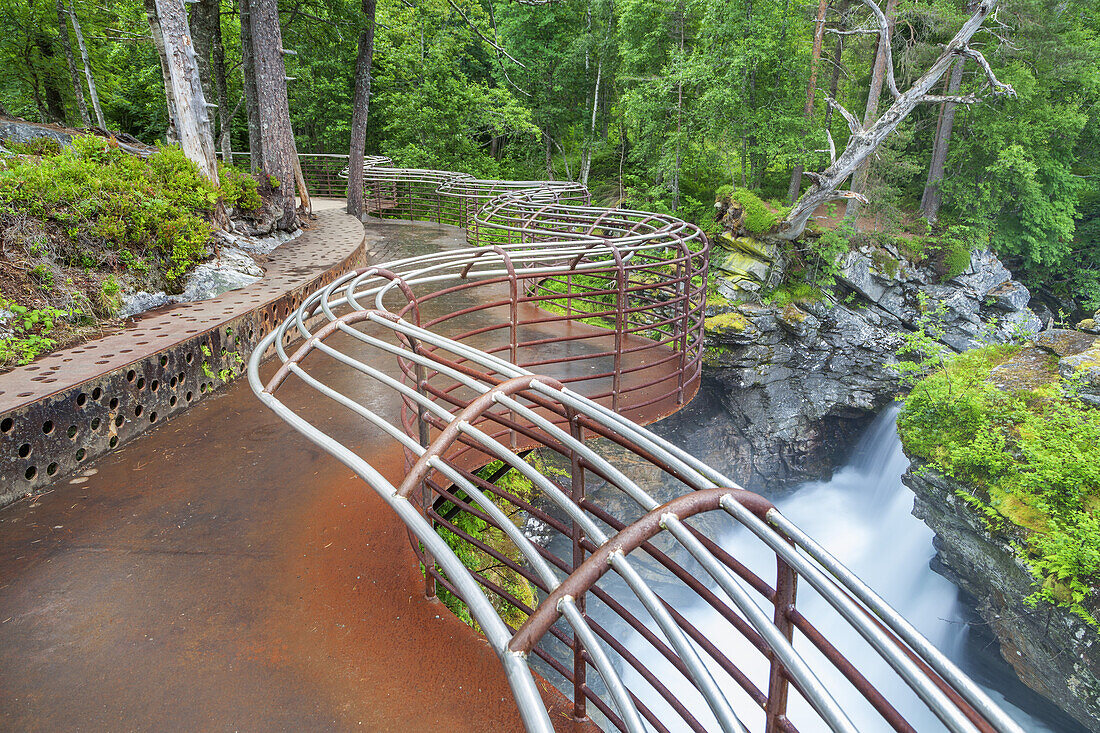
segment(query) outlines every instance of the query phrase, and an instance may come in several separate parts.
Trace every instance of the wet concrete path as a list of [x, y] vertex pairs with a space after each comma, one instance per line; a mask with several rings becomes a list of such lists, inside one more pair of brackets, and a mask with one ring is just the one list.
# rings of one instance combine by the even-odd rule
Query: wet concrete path
[[[343, 467], [260, 407], [243, 379], [101, 460], [81, 476], [0, 511], [0, 730], [350, 730], [519, 730], [518, 714], [499, 665], [490, 648], [437, 602], [426, 601], [406, 532], [380, 500]], [[360, 429], [315, 396], [290, 385], [287, 401], [303, 400], [319, 423], [327, 423], [397, 481], [404, 463], [395, 446], [355, 432]], [[464, 244], [455, 228], [418, 224], [368, 224], [381, 238], [375, 261]], [[556, 723], [569, 730], [566, 707], [551, 712]], [[385, 399], [364, 384], [362, 399]]]

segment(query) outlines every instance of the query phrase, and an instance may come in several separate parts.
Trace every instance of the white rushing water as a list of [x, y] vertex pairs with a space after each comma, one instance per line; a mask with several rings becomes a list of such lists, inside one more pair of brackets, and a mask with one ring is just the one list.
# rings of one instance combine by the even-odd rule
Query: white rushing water
[[[1082, 729], [1022, 685], [999, 655], [995, 643], [971, 630], [965, 621], [974, 615], [960, 599], [959, 591], [951, 582], [929, 568], [934, 555], [931, 530], [912, 514], [913, 493], [900, 482], [907, 465], [895, 427], [897, 408], [890, 408], [878, 417], [861, 438], [851, 460], [828, 481], [808, 482], [774, 499], [777, 508], [853, 570], [942, 651], [972, 677], [1030, 733], [1075, 733]], [[798, 592], [798, 608], [898, 709], [919, 733], [946, 730], [936, 717], [807, 584], [801, 583]], [[760, 689], [767, 690], [767, 663], [708, 606], [687, 590], [672, 585], [660, 588], [662, 595], [736, 663]], [[796, 644], [860, 731], [885, 731], [890, 729], [851, 686], [805, 639], [796, 639]], [[629, 639], [626, 644], [687, 707], [708, 730], [716, 729], [714, 718], [699, 695], [663, 658], [638, 637], [620, 626], [618, 636]], [[744, 530], [733, 528], [720, 537], [723, 546], [764, 579], [774, 578], [774, 556]], [[679, 718], [638, 674], [622, 664], [624, 680], [672, 730], [678, 730]], [[713, 673], [750, 730], [763, 729], [763, 714], [742, 714], [758, 708], [714, 665]], [[792, 689], [789, 717], [805, 733], [825, 730], [823, 725]], [[615, 618], [594, 606], [589, 611], [609, 627], [617, 626]]]

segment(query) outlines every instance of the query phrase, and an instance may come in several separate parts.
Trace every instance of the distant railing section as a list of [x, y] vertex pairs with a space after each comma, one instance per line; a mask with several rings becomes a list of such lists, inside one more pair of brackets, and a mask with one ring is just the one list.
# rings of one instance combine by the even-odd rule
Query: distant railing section
[[[363, 174], [377, 214], [462, 224], [475, 247], [410, 257], [350, 273], [312, 296], [260, 344], [249, 364], [249, 382], [260, 399], [293, 427], [348, 466], [387, 502], [406, 526], [425, 573], [425, 593], [459, 599], [501, 660], [528, 731], [553, 730], [533, 678], [532, 659], [572, 697], [575, 715], [624, 731], [723, 730], [803, 731], [926, 730], [929, 713], [949, 731], [1021, 731], [983, 692], [877, 595], [764, 499], [637, 424], [674, 411], [694, 394], [699, 381], [708, 243], [698, 229], [671, 216], [590, 207], [586, 192], [571, 184], [486, 182], [443, 172], [387, 169], [376, 163]], [[310, 419], [312, 402], [279, 390], [294, 379], [400, 444], [406, 455], [406, 476], [392, 485], [369, 461]], [[369, 387], [340, 392], [324, 380], [330, 369], [352, 370]], [[273, 345], [280, 367], [266, 383], [259, 376], [260, 354]], [[724, 540], [735, 527], [749, 538], [753, 552], [735, 556]], [[658, 500], [648, 488], [669, 481], [683, 488], [669, 500]], [[400, 410], [377, 407], [379, 388], [399, 400]], [[370, 354], [396, 359], [397, 373], [380, 369]], [[306, 340], [292, 355], [284, 347], [298, 335]], [[312, 331], [305, 324], [319, 314], [328, 322]], [[854, 665], [853, 652], [871, 659]]]

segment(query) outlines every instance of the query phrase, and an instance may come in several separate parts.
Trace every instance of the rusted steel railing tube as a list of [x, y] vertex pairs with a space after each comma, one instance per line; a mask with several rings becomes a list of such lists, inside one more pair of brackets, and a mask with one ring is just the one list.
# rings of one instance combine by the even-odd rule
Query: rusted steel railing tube
[[[797, 573], [782, 557], [776, 557], [777, 579], [775, 588], [773, 621], [777, 629], [789, 643], [793, 641], [793, 626], [789, 615], [795, 610], [797, 586]], [[786, 717], [789, 686], [789, 680], [786, 669], [779, 657], [774, 651], [769, 654], [770, 662], [768, 696], [766, 710], [766, 722], [765, 733], [778, 733], [785, 728], [787, 721]]]
[[719, 508], [724, 497], [730, 497], [755, 513], [766, 514], [773, 506], [769, 501], [754, 493], [739, 489], [712, 489], [693, 492], [676, 498], [652, 510], [619, 532], [596, 550], [561, 583], [541, 604], [514, 636], [509, 646], [512, 651], [529, 653], [561, 615], [556, 606], [563, 596], [577, 597], [591, 588], [611, 567], [609, 560], [614, 553], [621, 552], [625, 555], [636, 549], [662, 531], [662, 516], [671, 513], [683, 518]]

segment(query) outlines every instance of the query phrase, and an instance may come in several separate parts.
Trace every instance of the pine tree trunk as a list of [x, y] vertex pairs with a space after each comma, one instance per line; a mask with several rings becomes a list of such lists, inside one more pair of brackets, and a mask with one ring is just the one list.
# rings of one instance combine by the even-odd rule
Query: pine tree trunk
[[[248, 0], [256, 98], [264, 101], [259, 107], [260, 130], [262, 154], [262, 174], [278, 182], [275, 193], [283, 213], [278, 223], [279, 228], [289, 229], [295, 221], [295, 163], [297, 152], [290, 121], [285, 69], [280, 25], [276, 0]], [[309, 195], [303, 192], [303, 201]]]
[[70, 0], [69, 5], [69, 14], [83, 62], [91, 100], [98, 126], [102, 129], [106, 129], [103, 113], [100, 105], [93, 75], [90, 64], [89, 57], [80, 25]]
[[58, 19], [59, 35], [66, 59], [75, 98], [83, 126], [88, 127], [92, 124], [83, 91], [83, 86], [76, 66], [67, 24], [66, 14], [62, 0], [56, 0], [56, 10]]
[[[885, 76], [886, 64], [886, 49], [880, 42], [877, 47], [863, 123], [865, 129], [871, 127], [878, 115], [878, 108]], [[854, 173], [852, 178], [851, 191], [863, 194], [869, 174], [870, 162], [869, 157], [864, 159]], [[845, 217], [856, 228], [860, 209], [860, 202], [855, 199], [848, 199]], [[892, 36], [895, 20], [897, 0], [888, 0], [884, 13], [888, 23], [888, 33]]]
[[252, 32], [252, 17], [249, 0], [239, 0], [240, 24], [240, 35], [242, 55], [243, 86], [248, 127], [250, 166], [253, 173], [261, 171], [263, 156], [259, 101], [256, 84]]
[[[815, 21], [815, 28], [811, 53], [810, 70], [807, 86], [806, 101], [803, 114], [808, 129], [813, 117], [817, 75], [823, 46], [825, 26], [825, 17], [828, 5], [828, 0], [819, 0], [818, 12]], [[793, 169], [788, 192], [788, 202], [792, 204], [797, 200], [804, 168], [804, 160], [799, 160]], [[801, 154], [805, 156], [805, 144]]]
[[351, 214], [360, 218], [363, 214], [363, 160], [365, 153], [366, 134], [369, 117], [369, 101], [371, 85], [371, 69], [373, 57], [376, 5], [376, 0], [362, 0], [362, 9], [365, 25], [359, 36], [355, 78], [355, 87], [349, 158], [349, 171], [347, 195], [347, 210]]
[[180, 145], [185, 155], [198, 166], [202, 173], [211, 181], [218, 184], [218, 172], [211, 129], [197, 63], [182, 0], [153, 0], [155, 13], [162, 36], [170, 74], [170, 85], [167, 91], [173, 100], [177, 114], [176, 122]]
[[[922, 195], [921, 206], [922, 213], [930, 224], [934, 224], [938, 218], [938, 214], [942, 201], [942, 193], [939, 185], [944, 176], [944, 169], [953, 127], [956, 103], [946, 102], [941, 105], [933, 147], [927, 182]], [[956, 95], [961, 85], [965, 59], [959, 58], [953, 67], [947, 86], [946, 95]]]

